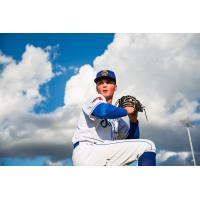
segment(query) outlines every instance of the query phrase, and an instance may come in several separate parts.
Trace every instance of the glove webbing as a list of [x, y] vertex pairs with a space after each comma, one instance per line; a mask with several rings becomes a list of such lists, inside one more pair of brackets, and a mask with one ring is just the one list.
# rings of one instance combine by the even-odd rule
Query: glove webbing
[[139, 100], [138, 101], [135, 97], [128, 95], [126, 96], [124, 96], [117, 100], [117, 102], [115, 104], [116, 106], [125, 108], [126, 107], [133, 107], [135, 108], [137, 112], [143, 112], [143, 111], [145, 112], [145, 116], [147, 120], [148, 120], [146, 112], [145, 106], [141, 104]]

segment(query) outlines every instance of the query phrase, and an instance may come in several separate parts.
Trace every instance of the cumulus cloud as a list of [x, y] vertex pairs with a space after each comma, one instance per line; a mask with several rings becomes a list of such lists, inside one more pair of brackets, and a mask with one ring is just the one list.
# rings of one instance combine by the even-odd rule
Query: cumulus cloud
[[62, 166], [65, 164], [63, 162], [59, 161], [54, 162], [50, 160], [46, 160], [44, 163], [45, 166]]
[[48, 81], [53, 77], [52, 69], [51, 64], [48, 59], [48, 54], [41, 49], [37, 48], [27, 44], [25, 52], [22, 56], [22, 60], [17, 64], [13, 62], [6, 63], [6, 66], [1, 74], [0, 83], [0, 119], [4, 118], [8, 115], [10, 117], [14, 115], [18, 115], [20, 113], [25, 113], [30, 110], [32, 110], [35, 104], [40, 103], [43, 99], [39, 92], [39, 86]]
[[[172, 152], [189, 152], [188, 139], [180, 125], [179, 121], [183, 119], [200, 120], [200, 115], [197, 111], [200, 97], [199, 93], [200, 87], [199, 83], [200, 77], [200, 69], [199, 71], [200, 62], [199, 58], [200, 54], [200, 34], [116, 34], [114, 40], [108, 47], [104, 54], [97, 57], [94, 61], [94, 68], [83, 66], [80, 70], [78, 74], [73, 77], [67, 84], [65, 102], [69, 101], [79, 103], [90, 95], [95, 90], [92, 84], [95, 72], [104, 69], [110, 69], [116, 72], [117, 78], [118, 90], [114, 98], [114, 102], [123, 95], [131, 94], [140, 99], [142, 103], [146, 106], [149, 119], [146, 123], [144, 115], [140, 114], [139, 118], [142, 132], [142, 137], [150, 138], [155, 142], [159, 150]], [[198, 128], [193, 130], [194, 145], [196, 154], [200, 151], [199, 147], [200, 139]], [[76, 100], [77, 93], [79, 94], [80, 100]], [[178, 156], [180, 162], [184, 157]]]
[[[0, 156], [8, 155], [22, 155], [26, 156], [47, 155], [51, 155], [52, 163], [56, 163], [71, 155], [71, 138], [75, 129], [81, 105], [88, 97], [95, 93], [95, 85], [93, 80], [97, 71], [104, 69], [109, 69], [114, 70], [117, 76], [118, 89], [114, 98], [114, 103], [121, 95], [131, 94], [139, 98], [144, 105], [146, 105], [149, 122], [145, 121], [144, 115], [141, 112], [139, 116], [142, 137], [150, 139], [154, 141], [157, 147], [159, 164], [184, 165], [191, 165], [191, 157], [190, 148], [185, 128], [180, 126], [179, 121], [183, 119], [200, 120], [200, 115], [197, 111], [199, 106], [200, 72], [199, 68], [200, 64], [200, 34], [116, 34], [112, 43], [110, 44], [105, 52], [94, 60], [93, 67], [87, 64], [81, 67], [70, 80], [66, 83], [64, 100], [65, 105], [51, 113], [47, 114], [35, 114], [30, 112], [36, 104], [40, 103], [44, 98], [39, 92], [39, 86], [50, 80], [54, 75], [52, 71], [51, 63], [48, 58], [48, 51], [28, 45], [21, 61], [17, 64], [10, 58], [4, 57], [2, 62], [5, 66], [0, 78], [0, 100], [1, 104], [0, 109], [0, 117], [2, 122], [0, 128], [0, 139], [1, 143], [0, 148]], [[200, 157], [200, 140], [199, 127], [192, 128], [192, 136], [195, 153], [198, 162]]]
[[94, 82], [95, 72], [93, 68], [89, 65], [85, 65], [83, 66], [82, 66], [77, 74], [71, 77], [71, 79], [67, 82], [65, 90], [65, 105], [75, 104], [80, 106], [83, 102], [87, 100], [88, 97], [95, 93], [95, 86]]
[[29, 157], [33, 157], [39, 155], [47, 155], [51, 157], [51, 159], [55, 161], [61, 159], [71, 156], [71, 149], [72, 151], [71, 142], [71, 137], [75, 127], [74, 115], [71, 108], [65, 110], [63, 109], [57, 110], [53, 113], [49, 114], [43, 114], [39, 115], [31, 113], [27, 113], [3, 122], [1, 127], [0, 144], [0, 156], [10, 156]]
[[189, 155], [189, 153], [187, 152], [177, 152], [179, 153], [175, 152], [169, 151], [168, 152], [162, 151], [161, 150], [157, 156], [157, 158], [158, 158], [160, 162], [166, 161], [168, 159], [173, 156], [178, 156], [182, 159], [186, 159]]
[[0, 64], [6, 64], [14, 62], [13, 58], [11, 57], [10, 57], [3, 55], [3, 54], [0, 50]]
[[77, 117], [73, 116], [76, 109], [76, 104], [73, 108], [62, 107], [51, 113], [47, 114], [37, 114], [33, 112], [34, 106], [45, 100], [45, 97], [38, 92], [41, 85], [46, 83], [52, 79], [55, 75], [52, 70], [53, 68], [49, 57], [50, 49], [48, 46], [48, 51], [31, 45], [27, 45], [25, 51], [22, 56], [22, 60], [18, 63], [6, 55], [1, 54], [0, 61], [3, 65], [3, 70], [0, 75], [0, 122], [1, 120], [0, 129], [0, 157], [10, 156], [17, 157], [34, 157], [40, 155], [46, 155], [50, 156], [52, 162], [71, 156], [72, 147], [71, 146], [71, 139], [75, 126]]
[[176, 153], [178, 152], [166, 151], [168, 152], [164, 151], [160, 151], [157, 156], [157, 160], [160, 162], [157, 164], [165, 166], [173, 166], [177, 165], [179, 166], [181, 165], [186, 166], [193, 165], [190, 155], [190, 153], [188, 152], [180, 152]]
[[[172, 149], [176, 152], [189, 150], [187, 145], [187, 137], [183, 134], [183, 130], [180, 126], [179, 121], [183, 119], [200, 120], [200, 114], [196, 112], [199, 106], [199, 101], [200, 97], [199, 93], [200, 87], [199, 83], [200, 77], [200, 69], [199, 71], [200, 62], [199, 58], [200, 54], [200, 34], [116, 34], [113, 42], [103, 54], [94, 60], [94, 67], [97, 71], [103, 68], [109, 68], [113, 70], [117, 73], [118, 92], [116, 98], [126, 94], [132, 94], [139, 98], [146, 106], [150, 122], [145, 122], [144, 116], [140, 114], [140, 121], [142, 125], [143, 137], [147, 137], [152, 139], [161, 150], [172, 151]], [[194, 143], [196, 154], [200, 151], [199, 145], [200, 141], [200, 136], [198, 132], [198, 127], [193, 132]], [[185, 160], [181, 156], [180, 159]]]
[[117, 34], [113, 42], [102, 56], [97, 57], [94, 62], [95, 69], [99, 70], [106, 67], [114, 70], [118, 76], [118, 95], [129, 93], [138, 97], [147, 107], [151, 114], [150, 118], [152, 123], [160, 124], [167, 123], [172, 123], [179, 118], [191, 117], [195, 119], [200, 119], [200, 115], [197, 115], [195, 111], [198, 105], [199, 93], [200, 87], [199, 82], [200, 78], [199, 61], [200, 48], [196, 45], [200, 43], [200, 34]]

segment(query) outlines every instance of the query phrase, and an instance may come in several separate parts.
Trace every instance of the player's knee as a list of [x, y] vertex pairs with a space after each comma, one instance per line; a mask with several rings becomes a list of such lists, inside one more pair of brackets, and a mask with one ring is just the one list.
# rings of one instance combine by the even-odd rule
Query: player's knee
[[146, 150], [147, 151], [149, 151], [156, 152], [156, 147], [154, 142], [150, 140], [146, 140], [147, 145], [148, 143]]

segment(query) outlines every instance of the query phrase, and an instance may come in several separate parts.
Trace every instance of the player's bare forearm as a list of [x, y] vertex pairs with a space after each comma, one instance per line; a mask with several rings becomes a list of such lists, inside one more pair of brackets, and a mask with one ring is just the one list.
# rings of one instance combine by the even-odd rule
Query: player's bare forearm
[[137, 113], [138, 112], [131, 114], [128, 115], [129, 119], [131, 122], [135, 123], [139, 120], [138, 119], [137, 115], [138, 117]]

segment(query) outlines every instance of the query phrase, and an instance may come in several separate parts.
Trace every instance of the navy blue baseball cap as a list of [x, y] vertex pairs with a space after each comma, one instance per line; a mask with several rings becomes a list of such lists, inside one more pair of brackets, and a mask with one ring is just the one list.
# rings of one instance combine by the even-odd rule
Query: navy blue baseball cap
[[100, 79], [105, 78], [106, 78], [110, 79], [116, 83], [116, 77], [114, 72], [110, 70], [102, 70], [98, 72], [95, 79], [94, 80], [95, 83], [97, 83]]

